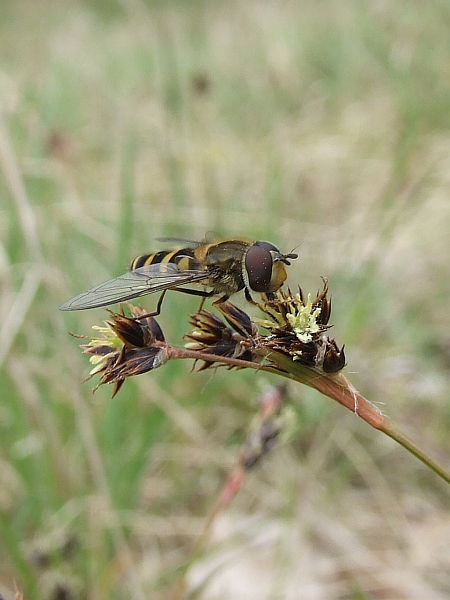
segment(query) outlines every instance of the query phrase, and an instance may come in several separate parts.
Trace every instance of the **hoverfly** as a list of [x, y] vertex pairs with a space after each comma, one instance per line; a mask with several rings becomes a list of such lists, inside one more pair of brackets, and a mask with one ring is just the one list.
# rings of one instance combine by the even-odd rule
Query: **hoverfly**
[[[83, 310], [106, 306], [157, 292], [163, 292], [158, 302], [157, 309], [153, 316], [159, 314], [160, 308], [165, 292], [169, 289], [204, 297], [219, 296], [216, 302], [223, 302], [240, 290], [244, 290], [246, 299], [254, 304], [251, 292], [271, 294], [279, 289], [287, 277], [285, 265], [290, 265], [289, 260], [297, 258], [297, 253], [282, 254], [278, 248], [269, 242], [251, 240], [243, 238], [236, 238], [207, 242], [193, 242], [185, 240], [163, 239], [178, 244], [181, 248], [140, 256], [132, 261], [129, 272], [94, 287], [70, 299], [61, 306], [60, 310]], [[184, 287], [193, 284], [201, 285], [199, 290]]]

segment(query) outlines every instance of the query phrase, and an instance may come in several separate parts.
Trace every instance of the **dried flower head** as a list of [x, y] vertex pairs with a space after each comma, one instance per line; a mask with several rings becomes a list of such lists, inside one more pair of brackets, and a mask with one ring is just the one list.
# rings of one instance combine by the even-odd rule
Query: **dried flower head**
[[111, 313], [111, 319], [105, 322], [105, 326], [92, 326], [101, 336], [93, 339], [89, 343], [81, 346], [84, 352], [90, 355], [90, 362], [96, 366], [91, 370], [89, 378], [98, 373], [103, 374], [99, 383], [94, 389], [103, 384], [110, 383], [115, 383], [113, 396], [118, 392], [127, 377], [143, 373], [163, 365], [168, 360], [163, 332], [154, 318], [146, 315], [144, 310], [129, 304], [132, 317], [127, 317], [123, 314]]
[[287, 437], [292, 430], [293, 414], [289, 407], [285, 404], [287, 393], [287, 389], [284, 384], [283, 386], [267, 388], [262, 396], [259, 410], [252, 420], [246, 440], [241, 453], [241, 464], [246, 470], [250, 470], [261, 461], [264, 456], [274, 448], [279, 440]]
[[328, 285], [325, 279], [322, 291], [318, 292], [314, 301], [309, 294], [306, 301], [300, 287], [295, 295], [290, 289], [286, 292], [280, 290], [271, 298], [266, 300], [261, 308], [266, 315], [265, 319], [255, 319], [256, 323], [271, 333], [263, 337], [261, 343], [267, 349], [272, 349], [284, 354], [306, 366], [322, 370], [326, 373], [335, 373], [341, 370], [345, 365], [344, 347], [339, 349], [335, 340], [328, 337], [325, 333], [330, 327], [328, 323], [331, 312], [331, 302], [328, 298]]
[[[226, 322], [210, 312], [202, 310], [191, 316], [190, 323], [195, 328], [184, 337], [189, 341], [184, 345], [188, 349], [215, 355], [219, 363], [221, 357], [236, 358], [241, 360], [254, 362], [257, 358], [253, 351], [258, 334], [258, 328], [244, 311], [229, 303], [219, 303], [216, 307], [222, 314]], [[207, 369], [217, 361], [205, 360], [199, 370]], [[237, 365], [229, 364], [229, 369]]]

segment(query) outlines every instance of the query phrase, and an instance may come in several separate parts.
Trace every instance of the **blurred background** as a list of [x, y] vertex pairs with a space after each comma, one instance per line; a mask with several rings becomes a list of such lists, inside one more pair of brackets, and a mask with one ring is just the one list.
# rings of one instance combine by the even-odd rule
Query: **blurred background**
[[[346, 373], [359, 390], [436, 458], [449, 465], [450, 267], [450, 6], [446, 1], [321, 0], [178, 0], [2, 0], [0, 7], [0, 575], [0, 594], [11, 600], [15, 583], [28, 600], [167, 598], [235, 460], [263, 389], [276, 381], [264, 374], [219, 370], [192, 374], [190, 364], [169, 364], [158, 371], [128, 380], [114, 400], [106, 386], [92, 395], [93, 382], [83, 383], [91, 367], [68, 332], [87, 334], [108, 315], [103, 309], [61, 314], [57, 307], [71, 296], [124, 272], [133, 256], [161, 249], [155, 238], [166, 236], [200, 239], [209, 231], [268, 240], [300, 256], [289, 269], [289, 283], [314, 294], [327, 276], [333, 300], [332, 335], [346, 347]], [[450, 553], [449, 488], [406, 451], [337, 404], [313, 391], [294, 384], [288, 391], [296, 417], [295, 431], [255, 470], [216, 527], [202, 555], [189, 572], [189, 599], [442, 600], [450, 596]], [[169, 292], [159, 319], [169, 341], [179, 344], [199, 299]], [[141, 301], [151, 311], [153, 297]]]

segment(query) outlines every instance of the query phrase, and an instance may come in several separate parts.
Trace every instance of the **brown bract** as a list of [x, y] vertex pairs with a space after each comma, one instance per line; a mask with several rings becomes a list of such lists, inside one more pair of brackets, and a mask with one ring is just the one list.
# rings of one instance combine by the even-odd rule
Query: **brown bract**
[[118, 392], [127, 377], [144, 373], [160, 366], [168, 360], [163, 332], [154, 318], [150, 316], [142, 317], [146, 313], [141, 309], [129, 304], [132, 317], [128, 317], [123, 314], [111, 313], [111, 319], [105, 322], [106, 327], [97, 329], [102, 333], [103, 339], [94, 339], [88, 344], [80, 345], [84, 352], [91, 355], [91, 361], [98, 365], [92, 370], [89, 378], [96, 374], [101, 373], [100, 381], [94, 390], [103, 384], [115, 383], [113, 396]]

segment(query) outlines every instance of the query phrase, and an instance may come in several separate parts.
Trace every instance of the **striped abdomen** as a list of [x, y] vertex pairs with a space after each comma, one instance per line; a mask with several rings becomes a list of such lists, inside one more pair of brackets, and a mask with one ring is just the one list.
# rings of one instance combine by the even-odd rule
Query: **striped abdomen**
[[194, 250], [192, 249], [178, 249], [180, 250], [166, 251], [160, 251], [156, 253], [139, 256], [133, 260], [130, 266], [130, 270], [135, 270], [141, 267], [161, 263], [172, 263], [177, 265], [180, 271], [189, 270], [195, 270], [202, 269], [198, 261], [195, 257]]

